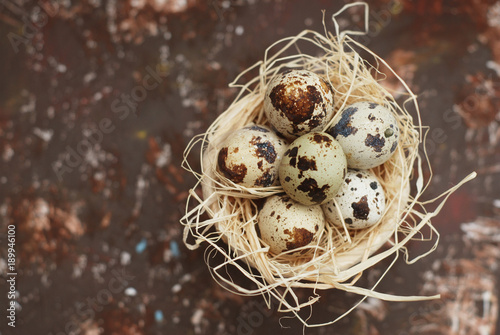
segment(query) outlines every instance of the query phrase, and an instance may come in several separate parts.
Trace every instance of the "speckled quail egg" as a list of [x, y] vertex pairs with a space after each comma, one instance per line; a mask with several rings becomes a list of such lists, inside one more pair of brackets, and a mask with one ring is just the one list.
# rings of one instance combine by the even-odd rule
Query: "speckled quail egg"
[[259, 212], [257, 219], [260, 232], [261, 239], [270, 247], [270, 251], [275, 254], [306, 246], [314, 242], [324, 229], [325, 223], [325, 218], [321, 206], [305, 206], [295, 201], [286, 195], [277, 195], [267, 198], [263, 207]]
[[267, 187], [277, 184], [278, 168], [280, 162], [287, 147], [286, 141], [280, 138], [268, 128], [257, 125], [251, 125], [238, 130], [229, 136], [223, 144], [218, 154], [218, 169], [224, 176], [235, 183], [248, 187]]
[[342, 223], [338, 211], [340, 211], [348, 229], [360, 229], [369, 227], [378, 223], [382, 216], [385, 209], [385, 193], [377, 177], [368, 171], [349, 169], [344, 183], [334, 199], [337, 203], [338, 209], [333, 200], [322, 205], [327, 220], [338, 227], [342, 227]]
[[378, 104], [364, 101], [355, 103], [345, 108], [341, 113], [340, 117], [332, 127], [328, 131], [341, 145], [346, 155], [349, 168], [362, 169], [369, 169], [382, 164], [388, 160], [397, 148], [399, 136], [399, 129], [397, 121], [392, 112], [387, 108]]
[[281, 185], [287, 194], [293, 199], [305, 205], [316, 205], [321, 204], [330, 200], [335, 196], [342, 184], [347, 170], [346, 158], [339, 143], [330, 135], [326, 133], [314, 132], [302, 136], [293, 141], [285, 152], [279, 167], [279, 176]]
[[334, 114], [333, 105], [334, 98], [332, 89], [329, 83], [321, 77], [313, 72], [305, 70], [289, 70], [275, 76], [270, 82], [267, 89], [264, 102], [264, 110], [269, 122], [275, 130], [286, 138], [292, 140], [300, 136], [309, 132], [323, 130], [323, 127], [330, 121]]

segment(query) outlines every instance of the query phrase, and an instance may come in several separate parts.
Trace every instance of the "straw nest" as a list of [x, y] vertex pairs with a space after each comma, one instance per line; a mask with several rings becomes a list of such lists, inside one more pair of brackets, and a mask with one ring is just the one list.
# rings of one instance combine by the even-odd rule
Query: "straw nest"
[[[386, 300], [409, 301], [436, 298], [440, 296], [397, 296], [376, 292], [374, 287], [367, 289], [355, 285], [363, 272], [387, 257], [394, 258], [381, 277], [387, 273], [400, 254], [404, 255], [407, 263], [413, 263], [435, 249], [439, 240], [439, 234], [430, 221], [441, 209], [448, 196], [463, 183], [473, 178], [474, 173], [436, 199], [423, 202], [421, 197], [430, 180], [424, 181], [422, 167], [429, 164], [425, 152], [419, 153], [419, 144], [425, 141], [426, 128], [421, 125], [416, 97], [405, 83], [389, 66], [385, 61], [350, 37], [356, 32], [340, 32], [334, 14], [333, 18], [336, 34], [305, 31], [296, 36], [282, 39], [268, 48], [262, 60], [243, 72], [230, 86], [240, 88], [240, 92], [232, 104], [213, 123], [205, 133], [194, 138], [185, 151], [184, 167], [195, 175], [198, 181], [190, 192], [185, 215], [181, 222], [184, 226], [184, 241], [188, 248], [195, 249], [205, 242], [210, 246], [206, 251], [206, 261], [214, 279], [227, 289], [242, 295], [263, 295], [269, 305], [271, 296], [278, 300], [280, 312], [293, 312], [307, 326], [311, 326], [297, 314], [301, 308], [314, 304], [320, 297], [318, 290], [337, 289]], [[261, 188], [248, 188], [232, 183], [217, 171], [217, 155], [222, 143], [230, 133], [251, 123], [266, 125], [267, 121], [262, 108], [267, 85], [273, 76], [286, 69], [306, 69], [321, 75], [329, 81], [335, 92], [335, 111], [340, 111], [347, 105], [360, 101], [371, 101], [388, 106], [396, 117], [401, 131], [398, 146], [390, 160], [372, 170], [378, 177], [386, 193], [386, 209], [380, 222], [370, 228], [354, 231], [338, 229], [328, 223], [317, 244], [310, 246], [300, 257], [287, 255], [273, 256], [259, 238], [256, 226], [259, 199], [283, 192], [281, 186]], [[411, 239], [431, 240], [435, 243], [428, 252], [410, 260], [405, 244]], [[233, 280], [226, 270], [231, 266], [251, 280], [251, 287], [244, 287]], [[200, 149], [201, 171], [195, 171], [189, 163], [188, 156], [196, 146]], [[396, 78], [404, 88], [403, 92], [391, 90], [383, 85], [388, 75]], [[298, 288], [313, 288], [315, 294], [306, 301], [300, 301], [296, 294]], [[258, 72], [254, 78], [245, 84], [238, 84], [241, 77], [253, 72]], [[360, 57], [361, 50], [373, 57], [375, 65], [370, 65]], [[223, 259], [220, 264], [211, 264], [213, 253], [219, 253]], [[432, 201], [437, 203], [436, 209], [429, 213], [424, 206]], [[357, 306], [353, 306], [349, 311], [324, 325], [335, 322]], [[399, 105], [394, 96], [407, 98]], [[410, 106], [416, 115], [410, 115], [405, 106]], [[335, 122], [340, 113], [337, 113], [326, 128]], [[301, 51], [302, 46], [313, 51], [306, 53]], [[388, 247], [377, 253], [386, 242]]]

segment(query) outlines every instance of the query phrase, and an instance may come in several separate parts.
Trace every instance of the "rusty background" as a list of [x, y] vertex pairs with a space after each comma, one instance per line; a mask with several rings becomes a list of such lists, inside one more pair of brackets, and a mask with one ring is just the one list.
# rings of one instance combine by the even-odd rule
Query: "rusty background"
[[[302, 334], [301, 323], [262, 306], [262, 297], [242, 297], [229, 293], [213, 281], [204, 263], [204, 250], [189, 251], [183, 246], [180, 220], [189, 188], [195, 180], [180, 167], [183, 151], [192, 136], [202, 132], [230, 103], [237, 92], [227, 86], [239, 72], [261, 59], [267, 46], [280, 38], [296, 34], [306, 28], [323, 31], [321, 9], [325, 9], [328, 17], [349, 1], [179, 0], [50, 0], [46, 1], [0, 0], [0, 273], [0, 334]], [[472, 0], [379, 0], [370, 2], [370, 33], [359, 40], [380, 55], [400, 74], [419, 97], [423, 123], [431, 126], [427, 146], [435, 177], [425, 199], [435, 197], [474, 170], [479, 176], [454, 194], [434, 223], [443, 236], [436, 252], [411, 266], [400, 259], [378, 287], [381, 292], [412, 295], [442, 293], [442, 300], [416, 303], [388, 303], [370, 299], [335, 325], [304, 330], [308, 334], [499, 334], [498, 297], [500, 250], [500, 2]], [[7, 225], [16, 225], [16, 328], [7, 326]], [[339, 315], [359, 299], [355, 296], [328, 290], [314, 308], [310, 322], [325, 322]], [[363, 15], [361, 8], [354, 8], [341, 21], [342, 27], [360, 27]], [[388, 261], [365, 273], [360, 283], [368, 287], [377, 279]], [[410, 243], [409, 250], [413, 257], [428, 249], [432, 243]]]

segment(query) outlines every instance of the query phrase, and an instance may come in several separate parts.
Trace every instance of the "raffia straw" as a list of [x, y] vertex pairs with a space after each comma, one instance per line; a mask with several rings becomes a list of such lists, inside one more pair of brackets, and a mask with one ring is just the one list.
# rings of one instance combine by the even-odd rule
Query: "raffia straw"
[[[411, 264], [434, 250], [439, 242], [439, 234], [430, 221], [439, 213], [448, 197], [460, 186], [475, 177], [473, 173], [435, 199], [424, 202], [419, 200], [432, 179], [424, 180], [422, 164], [430, 166], [426, 152], [419, 153], [418, 146], [425, 139], [416, 97], [405, 82], [376, 54], [350, 37], [364, 32], [340, 31], [335, 17], [353, 5], [365, 5], [365, 34], [368, 30], [368, 4], [354, 3], [346, 6], [332, 17], [335, 27], [335, 36], [325, 30], [325, 36], [308, 29], [297, 35], [279, 40], [266, 50], [263, 59], [241, 73], [230, 86], [240, 88], [239, 94], [230, 106], [212, 124], [204, 134], [193, 138], [184, 153], [183, 167], [197, 177], [197, 183], [190, 191], [185, 214], [181, 221], [184, 226], [183, 241], [189, 249], [195, 249], [204, 243], [209, 244], [204, 256], [213, 278], [229, 291], [245, 296], [262, 295], [270, 307], [271, 296], [279, 302], [278, 311], [293, 313], [307, 327], [328, 325], [335, 322], [349, 313], [364, 299], [333, 321], [319, 324], [309, 324], [297, 313], [304, 307], [313, 305], [319, 298], [318, 290], [339, 289], [365, 297], [372, 297], [390, 301], [414, 301], [438, 298], [440, 296], [403, 296], [380, 293], [374, 290], [403, 252], [406, 263]], [[262, 188], [248, 188], [232, 183], [217, 172], [216, 158], [222, 143], [230, 133], [252, 123], [267, 124], [263, 104], [266, 87], [272, 77], [284, 69], [307, 69], [322, 75], [330, 82], [335, 92], [335, 111], [355, 102], [367, 100], [386, 105], [397, 118], [401, 132], [397, 149], [389, 161], [372, 170], [378, 177], [386, 193], [387, 205], [379, 224], [367, 229], [351, 232], [328, 225], [316, 245], [304, 247], [305, 252], [300, 257], [284, 254], [274, 256], [268, 253], [268, 248], [260, 239], [255, 228], [258, 211], [254, 200], [283, 192], [281, 186]], [[374, 286], [369, 289], [355, 285], [362, 273], [388, 257], [393, 257], [392, 261]], [[434, 234], [435, 242], [429, 251], [411, 260], [405, 245], [410, 240], [432, 240]], [[373, 78], [372, 72], [383, 76], [378, 67], [381, 63], [404, 87], [405, 92], [397, 92], [385, 87], [382, 79]], [[227, 273], [228, 267], [234, 267], [251, 281], [253, 287], [244, 287], [233, 281]], [[200, 147], [201, 172], [196, 171], [189, 163], [188, 158], [195, 147]], [[306, 301], [300, 301], [295, 292], [301, 288], [313, 288], [315, 294]], [[375, 59], [377, 68], [364, 61], [356, 50], [363, 50]], [[316, 55], [301, 53], [299, 43], [316, 47]], [[416, 111], [417, 126], [405, 107], [410, 103]], [[244, 75], [257, 72], [256, 76], [245, 84], [238, 83]], [[407, 100], [400, 107], [394, 98], [394, 94], [407, 96]], [[224, 260], [219, 264], [211, 264], [214, 254], [222, 255]], [[432, 203], [437, 204], [437, 208], [429, 213], [424, 206]], [[416, 188], [410, 196], [410, 182], [414, 178]], [[389, 245], [386, 250], [376, 253], [387, 241]], [[325, 129], [339, 119], [338, 112]], [[427, 236], [423, 233], [425, 226], [432, 236]], [[220, 241], [225, 242], [226, 247], [221, 246]]]

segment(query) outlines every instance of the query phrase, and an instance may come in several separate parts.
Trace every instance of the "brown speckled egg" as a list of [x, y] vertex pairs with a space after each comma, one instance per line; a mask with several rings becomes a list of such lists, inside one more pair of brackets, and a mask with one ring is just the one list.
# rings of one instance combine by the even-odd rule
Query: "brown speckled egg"
[[399, 137], [399, 129], [397, 121], [392, 112], [387, 108], [378, 104], [364, 101], [356, 103], [346, 107], [342, 112], [339, 119], [328, 131], [341, 145], [346, 155], [349, 168], [362, 169], [369, 169], [382, 164], [388, 160], [397, 148]]
[[343, 185], [335, 197], [338, 207], [333, 200], [322, 205], [325, 214], [328, 221], [338, 227], [342, 227], [342, 222], [338, 213], [340, 211], [348, 229], [363, 229], [374, 225], [379, 222], [385, 209], [385, 193], [377, 177], [368, 171], [349, 169]]
[[328, 82], [318, 75], [313, 72], [305, 70], [289, 70], [275, 76], [270, 82], [267, 89], [264, 102], [264, 110], [269, 122], [275, 130], [286, 138], [292, 140], [304, 134], [314, 131], [321, 131], [326, 124], [330, 121], [334, 114], [333, 105], [334, 98], [332, 89]]
[[277, 254], [309, 245], [314, 242], [324, 229], [325, 223], [324, 214], [320, 206], [305, 206], [295, 201], [286, 195], [275, 195], [267, 199], [257, 218], [260, 232], [261, 238], [270, 248], [270, 252]]
[[235, 183], [239, 184], [246, 187], [267, 187], [277, 184], [278, 168], [283, 155], [287, 147], [286, 141], [280, 138], [268, 128], [256, 125], [251, 125], [238, 130], [230, 135], [223, 144], [218, 154], [218, 169], [224, 176]]
[[339, 143], [330, 135], [326, 133], [313, 132], [302, 136], [293, 141], [285, 152], [279, 167], [279, 176], [281, 184], [286, 193], [295, 200], [306, 205], [316, 205], [321, 204], [330, 200], [335, 196], [342, 184], [347, 170], [347, 165], [346, 158]]

